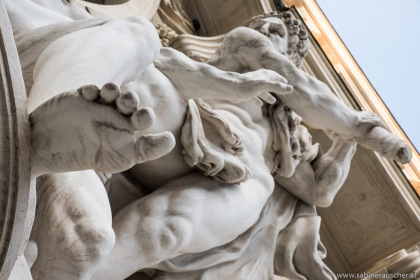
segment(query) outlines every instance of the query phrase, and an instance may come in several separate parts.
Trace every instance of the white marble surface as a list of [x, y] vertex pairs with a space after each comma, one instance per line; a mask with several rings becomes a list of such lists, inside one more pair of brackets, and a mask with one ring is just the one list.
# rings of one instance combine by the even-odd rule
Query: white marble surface
[[[141, 269], [154, 269], [153, 279], [272, 279], [274, 273], [293, 279], [303, 276], [319, 279], [334, 279], [334, 274], [324, 265], [325, 250], [319, 239], [320, 220], [313, 206], [329, 206], [346, 178], [357, 142], [386, 156], [404, 163], [411, 157], [408, 146], [384, 129], [378, 117], [368, 112], [357, 112], [347, 107], [322, 83], [300, 70], [301, 58], [307, 51], [306, 34], [288, 13], [272, 17], [259, 17], [247, 28], [238, 28], [227, 35], [222, 45], [207, 65], [197, 62], [170, 48], [162, 48], [154, 26], [142, 18], [111, 20], [89, 18], [83, 20], [59, 9], [45, 10], [41, 3], [29, 17], [22, 0], [12, 2], [7, 3], [16, 35], [26, 84], [29, 89], [28, 107], [32, 129], [32, 176], [37, 178], [37, 209], [31, 240], [36, 244], [37, 256], [31, 270], [33, 279], [125, 279]], [[307, 122], [325, 129], [334, 144], [323, 155], [301, 122], [301, 116]], [[123, 179], [106, 182], [97, 173], [122, 173]], [[63, 6], [71, 9], [76, 9], [71, 3]]]

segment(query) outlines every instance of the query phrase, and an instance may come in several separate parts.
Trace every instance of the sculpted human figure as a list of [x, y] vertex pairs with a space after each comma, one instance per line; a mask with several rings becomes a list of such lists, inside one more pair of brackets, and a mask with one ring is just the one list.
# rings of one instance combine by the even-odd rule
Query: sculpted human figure
[[336, 97], [326, 85], [299, 69], [308, 48], [305, 42], [307, 37], [306, 31], [301, 30], [299, 21], [292, 19], [291, 12], [273, 13], [259, 16], [249, 23], [249, 28], [241, 27], [235, 29], [227, 34], [222, 45], [210, 60], [210, 64], [227, 71], [241, 72], [259, 69], [270, 69], [284, 76], [294, 88], [293, 94], [279, 98], [312, 126], [337, 132], [344, 138], [348, 139], [352, 138], [362, 145], [379, 153], [383, 156], [401, 163], [407, 163], [411, 158], [411, 150], [405, 142], [387, 131], [379, 117], [370, 112], [359, 112], [348, 107]]
[[[370, 114], [357, 113], [345, 108], [342, 112], [324, 104], [346, 108], [331, 94], [320, 94], [328, 91], [326, 86], [305, 74], [275, 48], [289, 44], [286, 36], [269, 38], [249, 29], [239, 28], [228, 35], [222, 48], [210, 62], [217, 67], [196, 62], [171, 49], [161, 47], [153, 26], [141, 17], [115, 20], [96, 19], [56, 24], [38, 28], [19, 38], [17, 43], [25, 73], [33, 73], [33, 77], [26, 75], [26, 84], [31, 86], [28, 100], [33, 128], [33, 154], [34, 176], [52, 172], [58, 173], [38, 177], [38, 206], [32, 236], [38, 247], [38, 255], [32, 269], [34, 279], [124, 279], [140, 269], [157, 266], [164, 261], [189, 253], [194, 254], [229, 244], [255, 226], [276, 185], [272, 172], [291, 180], [280, 183], [299, 198], [313, 205], [326, 206], [345, 176], [330, 177], [332, 184], [317, 184], [317, 169], [311, 165], [313, 158], [302, 160], [299, 141], [284, 124], [293, 123], [293, 116], [280, 105], [268, 119], [257, 96], [269, 103], [277, 102], [276, 98], [315, 124], [338, 132], [341, 138], [368, 142], [374, 128], [391, 139], [379, 147], [381, 153], [405, 162], [409, 157], [405, 145], [377, 126], [380, 122]], [[106, 172], [118, 172], [129, 168], [126, 176], [151, 193], [125, 206], [112, 217], [105, 188], [96, 173], [89, 169]], [[353, 152], [353, 144], [349, 145], [340, 140], [325, 161], [337, 157], [347, 163]], [[190, 101], [197, 98], [205, 98], [210, 107]], [[258, 61], [259, 69], [244, 74]], [[328, 189], [328, 196], [312, 191]], [[203, 115], [202, 125], [198, 120], [197, 111]], [[234, 56], [231, 46], [236, 46], [238, 56]], [[287, 250], [294, 252], [292, 241]], [[182, 137], [183, 133], [190, 136], [191, 141]], [[256, 61], [249, 60], [251, 55], [256, 55]], [[206, 176], [190, 165], [196, 165]], [[319, 171], [329, 166], [320, 164]], [[278, 73], [286, 77], [293, 88]], [[261, 44], [250, 44], [246, 40]], [[184, 123], [185, 114], [189, 122]], [[296, 168], [300, 170], [294, 178]]]
[[327, 133], [334, 142], [326, 153], [322, 155], [318, 144], [313, 145], [311, 137], [306, 128], [300, 124], [300, 118], [283, 104], [276, 104], [270, 108], [269, 112], [273, 115], [273, 125], [279, 125], [276, 130], [283, 132], [279, 135], [295, 137], [301, 147], [296, 155], [299, 162], [293, 175], [289, 178], [277, 175], [275, 178], [276, 186], [263, 209], [257, 222], [245, 232], [229, 243], [200, 253], [183, 255], [161, 263], [155, 267], [162, 271], [157, 272], [156, 280], [207, 279], [272, 279], [274, 272], [289, 279], [336, 279], [334, 275], [322, 261], [326, 254], [319, 236], [320, 218], [317, 214], [314, 206], [325, 207], [329, 206], [348, 175], [351, 161], [356, 150], [356, 143], [347, 143], [335, 134], [331, 132]]
[[[29, 93], [28, 104], [32, 124], [33, 164], [34, 177], [49, 172], [60, 172], [93, 168], [99, 171], [120, 171], [140, 162], [152, 159], [170, 150], [174, 142], [170, 134], [160, 132], [170, 130], [179, 139], [186, 107], [185, 100], [190, 98], [209, 97], [238, 101], [251, 99], [261, 93], [261, 97], [270, 102], [276, 101], [267, 91], [288, 94], [292, 91], [282, 77], [272, 71], [262, 70], [247, 74], [227, 73], [208, 65], [194, 62], [178, 52], [168, 49], [160, 49], [159, 40], [152, 25], [139, 17], [125, 20], [94, 20], [81, 23], [56, 25], [39, 28], [20, 38], [17, 42], [23, 65], [33, 69], [33, 82], [28, 75], [26, 83], [32, 86]], [[38, 247], [38, 256], [32, 268], [34, 279], [89, 279], [97, 266], [113, 247], [115, 237], [111, 225], [111, 217], [105, 191], [101, 182], [93, 171], [47, 175], [39, 178], [37, 188], [39, 196], [37, 214], [32, 235]], [[115, 261], [116, 270], [100, 278], [122, 279], [143, 267], [148, 267], [166, 258], [179, 254], [178, 249], [160, 243], [168, 241], [166, 236], [176, 229], [169, 226], [173, 219], [167, 212], [175, 202], [166, 193], [163, 198], [169, 200], [167, 208], [162, 208], [159, 198], [150, 197], [151, 204], [141, 203], [140, 208], [155, 209], [155, 214], [150, 216], [144, 215], [145, 221], [139, 221], [142, 242], [138, 248], [142, 254], [132, 263], [128, 263], [123, 259], [132, 253], [120, 241], [125, 233], [130, 234], [125, 221], [132, 217], [130, 213], [114, 221], [114, 228], [119, 246], [114, 246], [112, 255], [123, 261], [122, 265]], [[183, 161], [182, 147], [177, 147], [166, 159], [152, 163], [153, 177], [149, 178], [138, 171], [134, 172], [148, 188], [165, 188], [164, 184], [194, 171]], [[212, 201], [204, 195], [209, 191], [198, 186], [188, 177], [185, 184], [178, 182], [184, 191], [179, 193], [180, 197], [185, 197], [191, 188], [198, 188], [196, 200]], [[160, 56], [172, 60], [172, 81], [168, 78], [151, 63], [156, 60], [158, 65]], [[133, 87], [140, 94], [142, 105], [152, 107], [158, 117], [150, 129], [145, 129], [155, 120], [151, 110], [138, 108], [138, 100], [130, 91]], [[236, 233], [229, 233], [226, 237], [205, 242], [201, 246], [209, 248], [235, 238]], [[205, 184], [216, 185], [223, 191], [221, 183], [194, 173]], [[174, 246], [185, 246], [194, 250], [194, 245], [175, 242]], [[196, 216], [190, 227], [196, 228], [195, 222], [201, 222], [201, 216]], [[83, 42], [83, 53], [76, 47], [75, 42]], [[188, 235], [176, 232], [176, 236], [188, 238]], [[151, 171], [145, 166], [142, 171], [147, 174]], [[129, 239], [129, 248], [137, 240]], [[159, 152], [150, 156], [151, 148]], [[138, 204], [131, 206], [141, 213], [144, 209], [136, 209]], [[124, 92], [114, 85], [110, 81], [120, 85]], [[263, 204], [263, 200], [257, 199], [256, 204]], [[247, 229], [246, 223], [238, 232]], [[197, 242], [202, 238], [198, 236], [193, 239]], [[179, 230], [191, 230], [187, 226]], [[125, 253], [118, 257], [120, 249]], [[82, 86], [87, 84], [93, 84], [98, 86]], [[259, 215], [254, 212], [253, 219]]]

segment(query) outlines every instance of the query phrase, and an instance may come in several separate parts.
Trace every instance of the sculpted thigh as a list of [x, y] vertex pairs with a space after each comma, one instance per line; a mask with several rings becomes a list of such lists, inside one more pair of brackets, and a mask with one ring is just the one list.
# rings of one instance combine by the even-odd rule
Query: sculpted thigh
[[[153, 248], [161, 248], [160, 256], [155, 256], [154, 261], [173, 257], [182, 253], [198, 252], [222, 245], [231, 241], [244, 232], [258, 220], [260, 213], [273, 189], [272, 184], [264, 185], [259, 180], [251, 179], [244, 183], [238, 184], [229, 184], [218, 182], [197, 172], [170, 183], [149, 195], [133, 203], [122, 210], [115, 216], [113, 225], [117, 236], [117, 246], [119, 238], [128, 243], [130, 238], [138, 239], [132, 244], [140, 244], [144, 242], [149, 247], [151, 243], [156, 242]], [[135, 238], [133, 233], [138, 234]]]
[[[110, 280], [123, 279], [144, 268], [152, 267], [166, 260], [188, 253], [202, 252], [225, 244], [232, 241], [251, 227], [258, 221], [263, 208], [274, 189], [274, 181], [269, 169], [264, 166], [265, 162], [261, 160], [261, 156], [255, 156], [251, 171], [252, 175], [250, 179], [242, 183], [223, 183], [196, 171], [159, 187], [149, 194], [133, 202], [119, 211], [113, 218], [113, 227], [116, 237], [116, 243], [106, 262], [98, 268], [93, 279], [98, 280]], [[255, 153], [247, 153], [247, 159]]]

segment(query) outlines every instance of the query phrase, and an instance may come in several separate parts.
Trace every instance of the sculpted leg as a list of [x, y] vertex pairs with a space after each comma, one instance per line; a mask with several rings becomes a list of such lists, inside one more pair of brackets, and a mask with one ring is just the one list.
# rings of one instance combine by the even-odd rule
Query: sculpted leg
[[166, 75], [180, 92], [181, 96], [185, 99], [195, 99], [199, 98], [229, 100], [235, 102], [240, 102], [246, 100], [253, 100], [260, 105], [263, 103], [257, 98], [259, 98], [269, 103], [275, 103], [275, 98], [267, 92], [274, 92], [281, 95], [287, 95], [292, 92], [292, 88], [282, 76], [272, 70], [260, 69], [248, 73], [226, 72], [207, 64], [194, 61], [177, 51], [170, 48], [162, 48], [154, 63], [157, 69]]
[[[28, 111], [31, 112], [42, 103], [60, 93], [91, 84], [101, 88], [105, 83], [113, 82], [118, 85], [135, 79], [155, 60], [160, 48], [160, 42], [154, 26], [148, 21], [141, 18], [133, 17], [134, 18], [108, 20], [104, 23], [97, 20], [91, 20], [81, 22], [86, 24], [87, 28], [78, 30], [82, 24], [70, 24], [68, 28], [69, 33], [60, 37], [47, 46], [37, 60], [33, 71], [34, 83], [28, 98]], [[40, 52], [36, 49], [35, 54]], [[41, 32], [44, 36], [48, 35]]]
[[199, 174], [192, 174], [167, 185], [121, 210], [113, 219], [113, 227], [116, 234], [116, 244], [105, 264], [98, 269], [93, 279], [108, 280], [115, 280], [124, 279], [138, 270], [147, 267], [151, 267], [163, 261], [185, 253], [201, 252], [228, 243], [244, 232], [258, 220], [260, 213], [272, 191], [274, 186], [272, 179], [269, 173], [263, 185], [263, 180], [251, 179], [241, 184], [224, 184], [205, 177]]
[[167, 153], [175, 146], [174, 136], [168, 132], [143, 136], [139, 131], [146, 129], [154, 123], [154, 112], [149, 108], [138, 109], [139, 101], [137, 95], [131, 92], [122, 93], [115, 84], [105, 84], [100, 91], [96, 86], [84, 86], [75, 91], [66, 92], [51, 99], [37, 108], [30, 116], [32, 127], [31, 135], [32, 147], [31, 159], [33, 176], [53, 172], [62, 172], [92, 169], [103, 172], [119, 172], [125, 170], [138, 163], [155, 159]]
[[66, 173], [42, 176], [38, 178], [37, 192], [38, 196], [38, 202], [35, 221], [31, 237], [38, 245], [38, 256], [32, 268], [33, 279], [52, 280], [74, 280], [78, 279], [88, 280], [99, 264], [112, 249], [115, 239], [111, 224], [112, 220], [110, 208], [105, 188], [94, 171], [85, 171], [81, 172]]

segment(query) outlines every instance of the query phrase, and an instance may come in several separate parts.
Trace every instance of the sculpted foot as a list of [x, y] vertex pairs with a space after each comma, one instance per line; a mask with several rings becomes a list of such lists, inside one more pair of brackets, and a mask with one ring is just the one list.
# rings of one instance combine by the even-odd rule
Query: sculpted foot
[[132, 92], [121, 92], [116, 84], [106, 84], [99, 90], [95, 85], [84, 86], [75, 91], [64, 92], [38, 107], [30, 116], [32, 130], [31, 134], [32, 150], [31, 159], [33, 176], [53, 172], [64, 172], [91, 169], [103, 172], [120, 172], [129, 168], [135, 164], [155, 159], [164, 155], [171, 151], [175, 144], [175, 140], [172, 134], [168, 132], [150, 135], [144, 135], [140, 132], [153, 125], [155, 118], [153, 111], [149, 108], [139, 108], [139, 100], [136, 94]]
[[359, 124], [358, 128], [365, 133], [363, 136], [358, 136], [356, 137], [348, 135], [340, 135], [341, 138], [349, 142], [356, 142], [369, 149], [376, 151], [382, 156], [391, 160], [394, 160], [403, 164], [407, 163], [411, 160], [412, 152], [410, 148], [406, 142], [388, 131], [381, 119], [374, 112], [361, 111], [358, 112], [359, 120]]
[[369, 131], [365, 137], [358, 138], [357, 141], [362, 145], [377, 152], [382, 156], [389, 159], [394, 160], [402, 164], [407, 163], [411, 160], [412, 152], [410, 148], [406, 142], [395, 135], [391, 133], [385, 129], [381, 127], [375, 127]]

